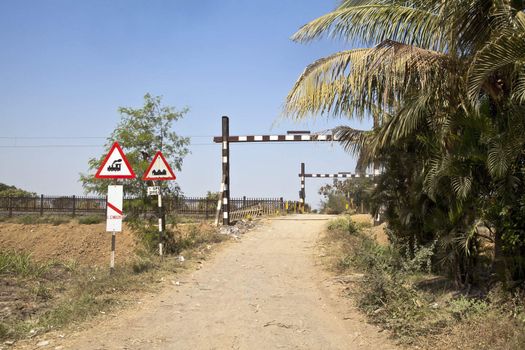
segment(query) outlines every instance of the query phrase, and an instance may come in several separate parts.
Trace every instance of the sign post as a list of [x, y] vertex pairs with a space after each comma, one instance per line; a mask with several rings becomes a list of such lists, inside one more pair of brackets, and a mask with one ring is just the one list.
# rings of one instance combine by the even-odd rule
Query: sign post
[[115, 257], [116, 232], [121, 232], [122, 228], [123, 210], [122, 212], [123, 204], [123, 185], [109, 185], [108, 188], [107, 211], [107, 215], [106, 232], [112, 232], [111, 250], [110, 269], [110, 273], [114, 273]]
[[[166, 160], [160, 151], [158, 151], [144, 174], [142, 179], [146, 181], [158, 181], [175, 180], [176, 176]], [[148, 189], [148, 195], [157, 195], [158, 199], [158, 208], [159, 246], [159, 255], [163, 257], [163, 233], [165, 225], [165, 217], [162, 205], [162, 194], [160, 186], [150, 186]]]
[[[123, 185], [109, 185], [106, 204], [107, 208], [107, 214], [106, 231], [112, 233], [111, 244], [110, 273], [114, 273], [115, 265], [116, 239], [116, 232], [122, 232], [123, 206]], [[99, 179], [128, 179], [135, 178], [136, 176], [120, 146], [116, 141], [112, 146], [98, 170], [95, 177]]]

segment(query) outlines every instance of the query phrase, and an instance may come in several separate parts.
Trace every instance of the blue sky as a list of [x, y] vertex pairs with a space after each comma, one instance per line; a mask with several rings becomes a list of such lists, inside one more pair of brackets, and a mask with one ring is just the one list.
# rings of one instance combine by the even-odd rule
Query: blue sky
[[[61, 195], [83, 193], [78, 174], [87, 171], [87, 159], [103, 154], [102, 145], [119, 120], [118, 106], [140, 106], [145, 92], [164, 96], [164, 103], [177, 107], [190, 107], [190, 113], [173, 127], [179, 134], [192, 137], [192, 154], [186, 158], [181, 172], [177, 174], [179, 184], [187, 195], [201, 195], [220, 188], [220, 146], [211, 143], [212, 136], [220, 135], [222, 114], [230, 117], [231, 135], [280, 134], [292, 129], [323, 130], [342, 123], [364, 128], [370, 126], [347, 120], [338, 120], [322, 117], [299, 124], [279, 118], [285, 96], [306, 65], [318, 58], [349, 47], [343, 43], [326, 39], [305, 45], [292, 42], [289, 38], [300, 26], [334, 8], [337, 1], [303, 0], [145, 1], [83, 1], [51, 0], [43, 1], [1, 0], [0, 8], [0, 181], [38, 193]], [[305, 162], [307, 172], [333, 172], [354, 170], [355, 160], [337, 145], [315, 143], [289, 143], [285, 144], [234, 144], [231, 150], [231, 187], [233, 196], [258, 196], [297, 199], [299, 187], [298, 171], [301, 162]], [[307, 179], [307, 200], [316, 206], [319, 201], [317, 189], [328, 181]]]

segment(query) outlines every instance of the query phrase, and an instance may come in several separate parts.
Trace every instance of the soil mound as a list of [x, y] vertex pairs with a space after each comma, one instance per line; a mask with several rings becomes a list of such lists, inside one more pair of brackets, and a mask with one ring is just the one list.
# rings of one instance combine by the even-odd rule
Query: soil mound
[[[57, 260], [62, 261], [74, 261], [82, 265], [97, 266], [104, 266], [109, 264], [111, 243], [111, 233], [105, 232], [105, 223], [89, 225], [82, 225], [73, 220], [72, 222], [55, 226], [50, 224], [28, 224], [4, 223], [0, 224], [0, 249], [31, 253], [32, 258], [37, 261]], [[116, 258], [117, 264], [133, 260], [135, 252], [136, 242], [130, 229], [124, 225], [123, 232], [117, 233], [116, 242]]]

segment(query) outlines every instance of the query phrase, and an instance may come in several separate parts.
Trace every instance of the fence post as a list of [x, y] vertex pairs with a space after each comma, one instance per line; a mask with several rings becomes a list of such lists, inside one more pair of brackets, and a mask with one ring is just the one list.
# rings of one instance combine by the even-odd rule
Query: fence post
[[243, 196], [243, 203], [242, 201], [243, 205], [242, 203], [243, 208], [246, 207], [246, 196]]
[[73, 201], [72, 214], [73, 218], [76, 214], [76, 197], [77, 196], [73, 195], [72, 199]]
[[10, 197], [8, 197], [8, 205], [9, 217], [12, 217], [12, 198]]
[[282, 216], [284, 212], [284, 201], [283, 197], [280, 197], [280, 210]]
[[40, 199], [40, 216], [43, 216], [44, 212], [44, 196], [45, 195], [41, 194]]
[[207, 220], [209, 219], [208, 206], [209, 208], [208, 204], [209, 200], [207, 197], [205, 200], [205, 219]]

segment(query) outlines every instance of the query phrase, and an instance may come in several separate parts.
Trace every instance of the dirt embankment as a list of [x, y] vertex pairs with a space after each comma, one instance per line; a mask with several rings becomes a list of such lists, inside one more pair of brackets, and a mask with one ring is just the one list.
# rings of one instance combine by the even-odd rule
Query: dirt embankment
[[[104, 266], [110, 263], [111, 233], [105, 232], [105, 224], [81, 225], [75, 221], [71, 222], [55, 226], [50, 224], [28, 224], [4, 223], [0, 224], [0, 249], [31, 253], [32, 258], [37, 261], [57, 260], [62, 261], [73, 261], [82, 265], [91, 266]], [[133, 260], [136, 244], [133, 234], [129, 228], [124, 225], [123, 232], [117, 233], [116, 244], [117, 262], [127, 262]]]
[[370, 231], [366, 230], [365, 232], [370, 234], [380, 245], [387, 246], [389, 243], [388, 237], [385, 230], [387, 224], [385, 223], [377, 226], [373, 226], [373, 219], [371, 215], [367, 214], [356, 214], [351, 216], [351, 218], [354, 222], [363, 224], [367, 224], [371, 225]]

